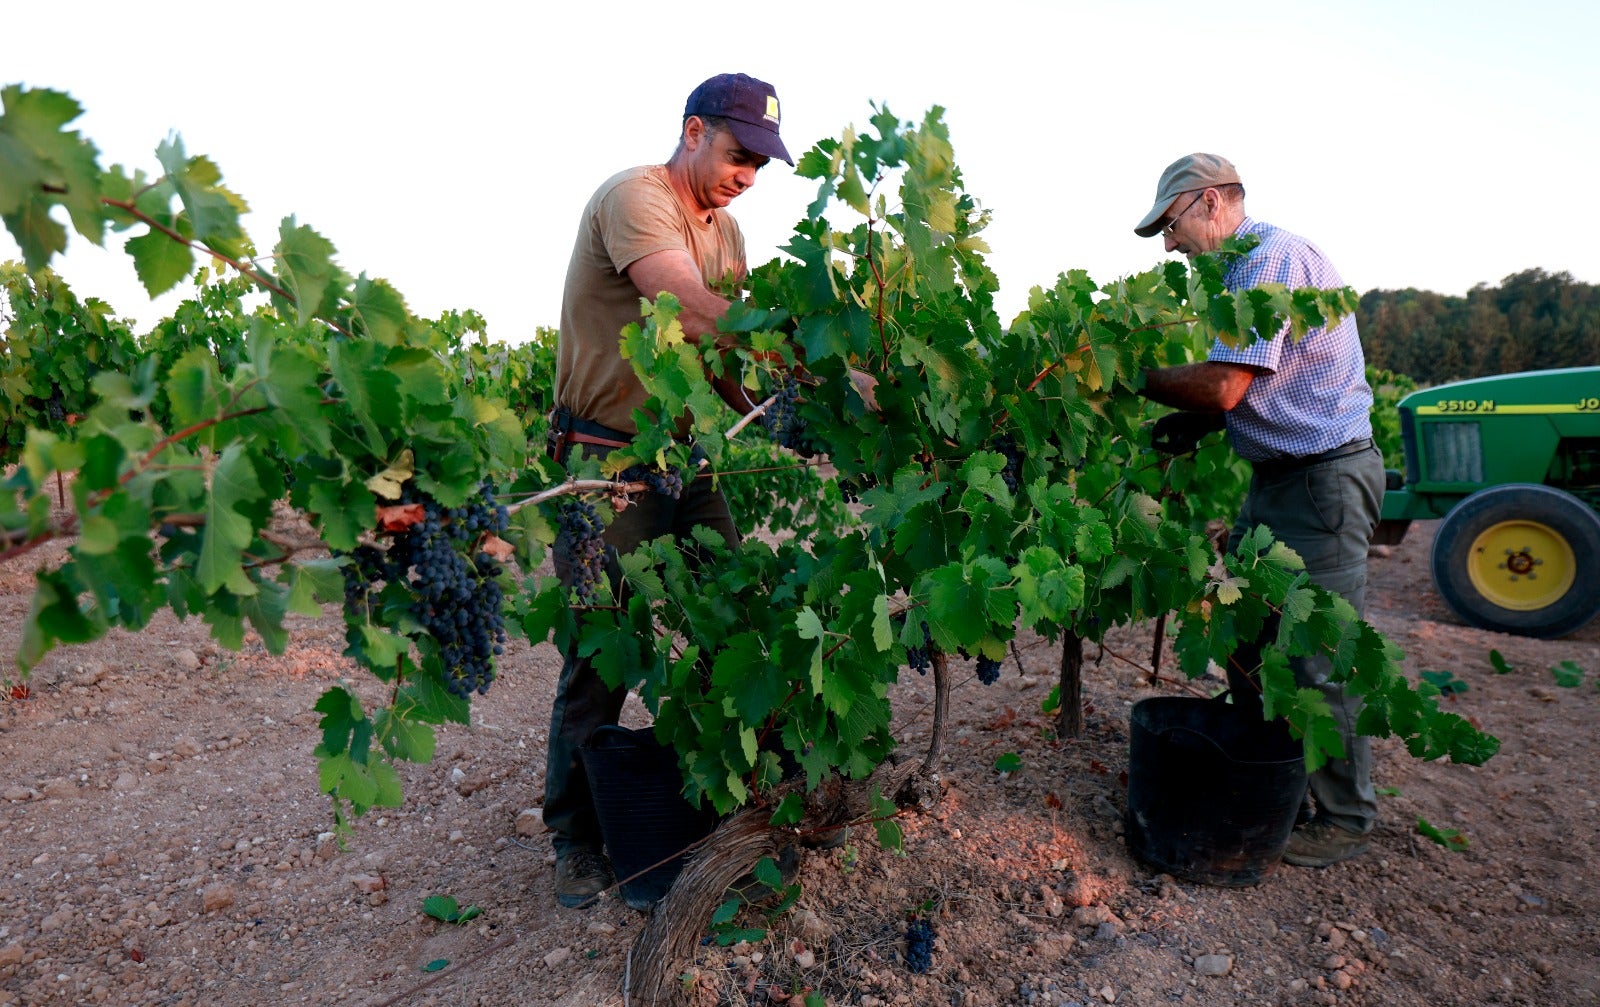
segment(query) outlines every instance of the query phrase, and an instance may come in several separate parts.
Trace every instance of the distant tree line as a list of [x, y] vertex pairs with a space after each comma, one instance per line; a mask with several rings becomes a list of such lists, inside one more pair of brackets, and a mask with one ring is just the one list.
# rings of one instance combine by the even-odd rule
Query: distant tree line
[[1464, 296], [1450, 296], [1414, 289], [1369, 291], [1361, 297], [1357, 320], [1369, 364], [1409, 376], [1422, 385], [1508, 372], [1600, 364], [1600, 285], [1577, 283], [1569, 273], [1531, 269], [1506, 277], [1499, 286], [1477, 285]]

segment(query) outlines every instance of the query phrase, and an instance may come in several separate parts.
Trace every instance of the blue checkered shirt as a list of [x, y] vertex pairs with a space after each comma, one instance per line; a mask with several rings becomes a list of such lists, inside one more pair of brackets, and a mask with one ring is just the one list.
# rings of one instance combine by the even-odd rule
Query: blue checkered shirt
[[[1263, 370], [1252, 381], [1242, 401], [1226, 415], [1230, 439], [1238, 454], [1251, 461], [1318, 454], [1371, 435], [1370, 413], [1373, 397], [1365, 377], [1365, 363], [1354, 314], [1331, 326], [1312, 329], [1300, 341], [1291, 340], [1286, 329], [1275, 336], [1238, 349], [1219, 342], [1212, 347], [1209, 360], [1252, 365]], [[1267, 283], [1280, 283], [1290, 288], [1343, 288], [1340, 274], [1315, 245], [1283, 229], [1246, 217], [1234, 234], [1259, 236], [1261, 242], [1244, 258], [1235, 262], [1223, 275], [1225, 285], [1235, 291]]]

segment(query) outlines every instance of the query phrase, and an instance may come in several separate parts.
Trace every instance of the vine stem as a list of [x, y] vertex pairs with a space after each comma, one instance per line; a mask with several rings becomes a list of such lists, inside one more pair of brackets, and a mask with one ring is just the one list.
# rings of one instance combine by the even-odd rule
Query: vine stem
[[923, 772], [936, 772], [941, 750], [949, 702], [950, 686], [947, 655], [941, 650], [930, 648], [929, 658], [934, 678], [935, 689], [933, 723], [931, 729], [929, 746], [923, 761]]
[[[228, 421], [269, 411], [272, 406], [261, 406], [222, 415], [201, 421], [161, 439], [132, 467], [119, 478], [118, 485], [124, 486], [138, 475], [148, 470], [162, 451], [176, 443], [202, 431]], [[77, 515], [68, 515], [60, 525], [11, 546], [0, 552], [0, 564], [25, 554], [50, 541], [77, 533], [78, 527]], [[92, 509], [110, 496], [111, 490], [99, 490], [86, 500], [86, 507]]]
[[1061, 655], [1059, 669], [1059, 706], [1055, 719], [1058, 736], [1068, 738], [1080, 738], [1084, 727], [1082, 686], [1083, 638], [1069, 629], [1062, 635]]
[[[1093, 503], [1097, 508], [1119, 490], [1126, 489], [1129, 483], [1129, 478], [1125, 475], [1109, 486], [1103, 494]], [[1142, 473], [1156, 467], [1166, 468], [1169, 460], [1159, 456], [1157, 459], [1134, 470], [1135, 474]]]
[[729, 440], [733, 440], [739, 432], [756, 420], [765, 415], [767, 411], [777, 400], [778, 396], [774, 394], [747, 413], [727, 430], [724, 436]]
[[1165, 636], [1166, 621], [1168, 613], [1164, 612], [1157, 617], [1154, 628], [1152, 650], [1149, 672], [1149, 680], [1152, 685], [1160, 679], [1159, 673]]
[[[1048, 365], [1037, 374], [1026, 388], [1024, 392], [1033, 392], [1046, 377], [1064, 364], [1064, 360], [1054, 361]], [[1091, 348], [1093, 344], [1085, 342], [1078, 347], [1073, 353], [1081, 353]]]
[[[101, 202], [105, 205], [122, 211], [171, 239], [193, 250], [201, 251], [229, 265], [258, 285], [276, 294], [292, 304], [298, 305], [297, 299], [262, 273], [202, 243], [186, 237], [140, 210], [134, 202], [102, 197]], [[353, 338], [351, 333], [333, 321], [323, 317], [321, 321], [335, 331], [349, 338]]]
[[709, 471], [703, 470], [696, 474], [695, 478], [725, 478], [730, 476], [792, 471], [809, 468], [819, 468], [824, 463], [813, 460], [805, 460], [789, 465]]
[[72, 530], [54, 530], [47, 531], [31, 538], [24, 539], [0, 552], [0, 564], [30, 552], [35, 548], [64, 534], [71, 534], [76, 526], [76, 522], [72, 521]]
[[507, 513], [514, 513], [529, 506], [534, 506], [561, 496], [588, 492], [629, 493], [641, 492], [648, 488], [643, 481], [623, 483], [614, 480], [594, 479], [573, 479], [554, 487], [537, 493], [521, 501], [507, 506]]
[[884, 294], [887, 285], [881, 270], [873, 254], [874, 245], [873, 236], [877, 233], [872, 226], [874, 222], [869, 216], [866, 240], [867, 248], [866, 259], [878, 290], [875, 309], [875, 322], [880, 338], [880, 342], [886, 365], [890, 354], [885, 328], [884, 309]]
[[[1189, 323], [1192, 319], [1181, 317], [1172, 321], [1142, 326], [1129, 330], [1129, 335], [1139, 332], [1158, 330]], [[1062, 365], [1065, 361], [1054, 361], [1039, 372], [1027, 387], [1026, 391], [1032, 391], [1051, 373]], [[1091, 348], [1093, 343], [1087, 342], [1080, 345], [1074, 352], [1081, 353]]]
[[[625, 482], [600, 479], [573, 479], [507, 506], [507, 514], [566, 495], [589, 492], [602, 492], [631, 495], [649, 490], [648, 484], [642, 481]], [[708, 460], [701, 460], [695, 478], [705, 478], [713, 475], [720, 476], [760, 473], [774, 471], [785, 471], [795, 468], [810, 467], [811, 463], [782, 467], [771, 467], [711, 473], [704, 471], [709, 464]]]
[[[124, 485], [136, 476], [147, 470], [161, 452], [167, 448], [202, 431], [229, 421], [270, 411], [273, 407], [269, 405], [254, 407], [236, 412], [228, 412], [196, 423], [164, 437], [151, 447], [136, 465], [119, 478], [119, 485]], [[252, 380], [236, 391], [229, 403], [230, 408], [257, 382]]]
[[[794, 699], [801, 693], [802, 682], [797, 680], [793, 685], [789, 693], [775, 705], [757, 739], [758, 749], [771, 734], [775, 726], [775, 721], [779, 713]], [[751, 793], [759, 793], [758, 768], [753, 768], [750, 773], [747, 785]]]
[[1099, 646], [1103, 653], [1146, 674], [1151, 685], [1159, 682], [1176, 685], [1197, 696], [1205, 699], [1206, 693], [1187, 680], [1162, 675], [1141, 663], [1118, 652], [1107, 646], [1102, 642]]

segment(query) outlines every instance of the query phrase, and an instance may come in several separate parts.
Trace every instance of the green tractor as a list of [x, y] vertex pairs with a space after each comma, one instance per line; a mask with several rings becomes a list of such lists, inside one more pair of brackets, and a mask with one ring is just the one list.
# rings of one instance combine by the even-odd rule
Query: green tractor
[[1600, 610], [1600, 415], [1600, 366], [1508, 374], [1446, 384], [1410, 393], [1398, 403], [1406, 471], [1391, 472], [1375, 543], [1398, 544], [1411, 520], [1441, 518], [1432, 547], [1431, 570], [1439, 594], [1462, 620], [1486, 629], [1539, 637], [1558, 637], [1578, 630]]

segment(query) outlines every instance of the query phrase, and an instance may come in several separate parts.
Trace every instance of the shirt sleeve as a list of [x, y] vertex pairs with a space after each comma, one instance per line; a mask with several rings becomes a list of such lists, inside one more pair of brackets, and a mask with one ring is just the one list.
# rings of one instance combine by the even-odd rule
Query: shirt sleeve
[[[1292, 289], [1304, 284], [1296, 278], [1293, 257], [1259, 248], [1240, 265], [1240, 272], [1232, 287], [1239, 290], [1252, 289], [1263, 284], [1274, 283], [1282, 284]], [[1247, 346], [1233, 347], [1220, 340], [1215, 342], [1209, 355], [1211, 361], [1241, 364], [1262, 368], [1270, 372], [1278, 371], [1285, 342], [1286, 326], [1271, 338], [1258, 338]]]
[[633, 177], [619, 182], [600, 201], [597, 211], [599, 231], [606, 253], [617, 272], [625, 275], [630, 266], [641, 259], [656, 252], [673, 249], [689, 250], [679, 209], [673, 196], [648, 177]]

